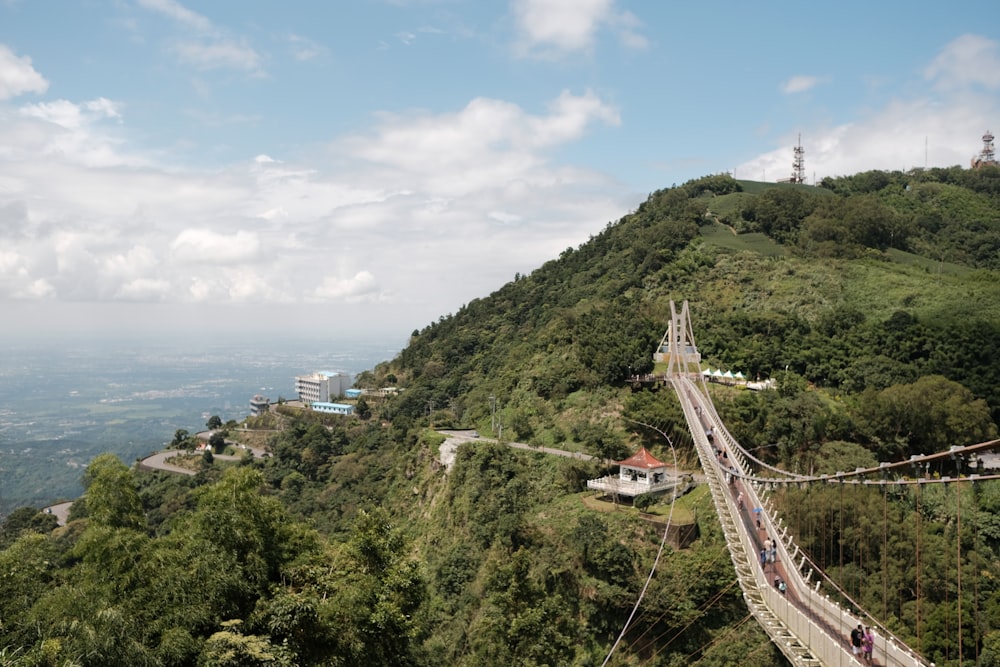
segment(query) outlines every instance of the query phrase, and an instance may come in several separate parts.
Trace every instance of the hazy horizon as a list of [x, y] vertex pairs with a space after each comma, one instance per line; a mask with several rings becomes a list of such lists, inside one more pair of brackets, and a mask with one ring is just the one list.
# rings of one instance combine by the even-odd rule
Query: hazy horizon
[[101, 452], [113, 452], [128, 464], [165, 446], [177, 429], [202, 430], [210, 414], [239, 421], [249, 413], [249, 399], [258, 392], [274, 400], [294, 397], [294, 376], [320, 370], [342, 371], [355, 375], [395, 356], [402, 347], [382, 342], [327, 338], [319, 340], [187, 337], [166, 335], [157, 337], [78, 337], [46, 338], [4, 343], [6, 353], [0, 360], [0, 514], [24, 504], [40, 505], [81, 494], [80, 477], [88, 461]]

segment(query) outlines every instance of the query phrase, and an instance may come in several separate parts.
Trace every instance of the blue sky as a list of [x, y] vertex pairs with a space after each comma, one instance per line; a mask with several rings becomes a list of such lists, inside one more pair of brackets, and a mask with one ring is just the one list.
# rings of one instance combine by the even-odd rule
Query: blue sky
[[175, 0], [93, 0], [59, 3], [0, 0], [0, 296], [7, 334], [68, 331], [142, 333], [147, 330], [404, 336], [583, 241], [636, 206], [653, 190], [720, 171], [755, 180], [786, 178], [791, 171], [792, 147], [801, 133], [808, 179], [867, 170], [968, 164], [987, 128], [1000, 133], [1000, 4], [991, 2], [911, 3], [676, 3], [611, 0], [410, 1], [182, 3]]

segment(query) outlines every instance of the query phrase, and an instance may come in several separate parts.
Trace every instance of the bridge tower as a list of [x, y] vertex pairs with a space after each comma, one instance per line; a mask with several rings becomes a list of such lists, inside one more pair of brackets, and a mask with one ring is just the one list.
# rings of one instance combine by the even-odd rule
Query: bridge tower
[[674, 301], [670, 300], [671, 317], [666, 331], [654, 356], [655, 362], [668, 364], [667, 375], [680, 375], [686, 373], [700, 373], [700, 354], [696, 348], [689, 316], [688, 302], [684, 300], [679, 313]]

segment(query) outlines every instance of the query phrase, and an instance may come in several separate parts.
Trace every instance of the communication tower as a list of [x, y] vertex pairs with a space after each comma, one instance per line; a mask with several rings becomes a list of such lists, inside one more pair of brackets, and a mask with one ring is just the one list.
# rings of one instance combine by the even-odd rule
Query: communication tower
[[798, 143], [793, 149], [793, 164], [791, 177], [787, 179], [781, 179], [777, 182], [784, 183], [790, 183], [801, 184], [805, 183], [804, 149], [801, 144], [801, 133], [798, 136]]
[[793, 170], [790, 182], [800, 184], [805, 183], [804, 150], [801, 144], [801, 133], [798, 136], [798, 145], [794, 147], [793, 151], [794, 155], [793, 162]]
[[971, 168], [976, 169], [986, 166], [999, 166], [995, 156], [994, 145], [994, 135], [988, 129], [982, 137], [983, 148], [980, 154], [972, 159], [971, 164]]

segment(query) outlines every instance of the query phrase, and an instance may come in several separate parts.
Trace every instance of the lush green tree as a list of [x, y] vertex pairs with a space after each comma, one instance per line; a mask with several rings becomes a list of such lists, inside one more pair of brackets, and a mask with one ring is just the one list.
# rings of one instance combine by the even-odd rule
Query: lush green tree
[[31, 532], [43, 534], [47, 534], [57, 527], [58, 521], [53, 514], [40, 511], [33, 507], [21, 507], [10, 513], [0, 525], [0, 548], [5, 548], [25, 532]]
[[212, 415], [206, 423], [206, 428], [209, 430], [215, 430], [220, 428], [223, 426], [223, 422], [220, 416], [216, 415]]
[[345, 550], [337, 555], [335, 580], [340, 583], [330, 593], [334, 596], [326, 608], [330, 623], [338, 630], [339, 654], [346, 665], [385, 665], [408, 666], [417, 664], [418, 646], [426, 631], [419, 612], [427, 597], [426, 586], [416, 562], [407, 557], [404, 541], [384, 510], [360, 511]]
[[198, 659], [198, 667], [291, 667], [296, 664], [292, 653], [285, 646], [273, 644], [267, 636], [245, 635], [239, 632], [239, 622], [235, 621], [224, 624], [228, 627], [215, 633], [207, 639]]
[[957, 383], [940, 376], [926, 376], [910, 384], [892, 386], [880, 391], [867, 391], [858, 403], [857, 409], [866, 429], [880, 445], [880, 453], [889, 460], [903, 454], [926, 454], [946, 450], [953, 445], [967, 445], [985, 441], [996, 437], [997, 429], [991, 418], [988, 405], [981, 399], [976, 399], [969, 390]]
[[209, 438], [209, 446], [215, 453], [219, 454], [223, 453], [226, 447], [226, 437], [224, 433], [220, 431], [214, 431]]
[[109, 453], [100, 455], [91, 461], [83, 476], [83, 484], [86, 490], [87, 513], [91, 521], [101, 525], [116, 528], [128, 528], [137, 529], [145, 527], [145, 519], [141, 502], [135, 482], [130, 471], [115, 455]]

